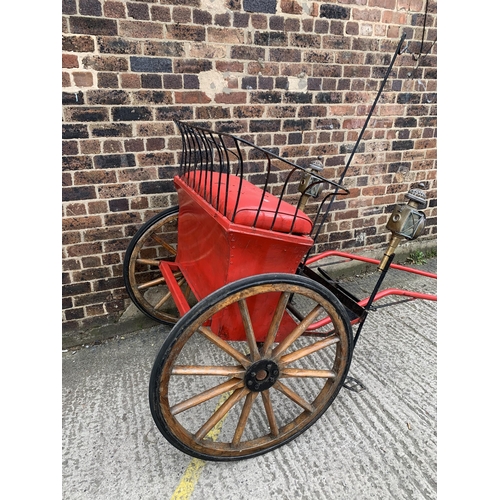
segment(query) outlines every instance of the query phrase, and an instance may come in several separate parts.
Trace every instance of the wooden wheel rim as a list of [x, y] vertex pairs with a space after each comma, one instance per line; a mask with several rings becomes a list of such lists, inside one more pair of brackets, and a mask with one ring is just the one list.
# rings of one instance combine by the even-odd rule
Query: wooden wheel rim
[[[268, 283], [264, 285], [255, 285], [233, 294], [211, 306], [180, 332], [170, 349], [161, 370], [158, 401], [162, 420], [170, 435], [167, 439], [180, 448], [187, 448], [187, 452], [200, 457], [217, 460], [245, 458], [267, 452], [293, 439], [313, 424], [326, 410], [336, 396], [341, 387], [350, 363], [352, 338], [349, 324], [334, 305], [319, 293], [302, 285]], [[338, 339], [335, 343], [335, 357], [331, 368], [337, 375], [335, 379], [327, 378], [311, 403], [311, 410], [304, 410], [288, 422], [281, 422], [275, 425], [279, 432], [272, 432], [272, 417], [267, 414], [274, 391], [282, 388], [276, 385], [261, 393], [269, 428], [266, 433], [252, 439], [238, 441], [237, 445], [227, 441], [216, 441], [211, 437], [203, 439], [197, 438], [194, 431], [185, 428], [171, 410], [174, 406], [170, 402], [169, 389], [172, 377], [180, 376], [173, 373], [177, 359], [186, 345], [194, 336], [201, 335], [200, 328], [213, 314], [234, 303], [243, 301], [254, 294], [278, 291], [285, 293], [299, 294], [317, 303], [332, 319]], [[244, 402], [240, 417], [241, 422], [243, 414], [250, 411], [259, 394], [249, 391], [240, 383], [230, 397]], [[234, 431], [234, 435], [245, 432], [246, 422], [242, 430], [237, 426]], [[285, 353], [281, 353], [281, 360]]]

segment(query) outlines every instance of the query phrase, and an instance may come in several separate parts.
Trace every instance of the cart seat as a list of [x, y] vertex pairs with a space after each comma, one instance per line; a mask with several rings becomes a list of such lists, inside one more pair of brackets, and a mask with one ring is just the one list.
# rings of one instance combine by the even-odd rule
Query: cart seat
[[216, 209], [234, 223], [284, 233], [291, 233], [299, 235], [309, 235], [314, 227], [310, 218], [301, 210], [282, 200], [267, 192], [263, 195], [263, 190], [242, 178], [231, 174], [201, 171], [189, 171], [181, 177], [189, 186]]

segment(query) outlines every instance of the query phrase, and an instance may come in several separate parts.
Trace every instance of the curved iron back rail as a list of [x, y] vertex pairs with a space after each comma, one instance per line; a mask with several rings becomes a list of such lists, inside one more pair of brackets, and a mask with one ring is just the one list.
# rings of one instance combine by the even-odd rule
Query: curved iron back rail
[[[218, 132], [199, 126], [175, 120], [182, 136], [182, 155], [180, 165], [180, 177], [206, 201], [214, 206], [218, 206], [219, 211], [233, 223], [248, 182], [262, 190], [255, 212], [255, 216], [251, 226], [255, 227], [269, 195], [278, 199], [270, 227], [272, 231], [284, 206], [290, 204], [294, 206], [293, 221], [288, 232], [293, 234], [297, 218], [303, 215], [300, 207], [306, 194], [298, 192], [298, 186], [302, 177], [310, 174], [312, 179], [309, 188], [319, 185], [327, 185], [337, 194], [344, 195], [349, 194], [349, 190], [340, 184], [324, 177], [258, 146], [242, 138], [226, 133]], [[239, 185], [234, 206], [228, 211], [229, 188], [231, 176], [237, 177]], [[314, 225], [319, 219], [318, 214], [324, 206], [324, 202], [320, 202], [317, 214], [311, 214], [313, 219], [311, 234], [313, 233]], [[331, 197], [332, 192], [324, 197]], [[318, 235], [316, 231], [315, 240]]]

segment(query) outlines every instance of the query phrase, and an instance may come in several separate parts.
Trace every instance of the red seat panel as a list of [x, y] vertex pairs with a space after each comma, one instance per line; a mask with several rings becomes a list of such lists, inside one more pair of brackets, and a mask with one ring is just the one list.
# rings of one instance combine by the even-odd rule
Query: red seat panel
[[[227, 218], [238, 224], [263, 229], [270, 229], [274, 231], [302, 235], [309, 235], [314, 227], [311, 219], [302, 211], [282, 200], [280, 204], [280, 200], [272, 194], [265, 192], [263, 201], [263, 190], [244, 179], [230, 174], [220, 174], [216, 172], [196, 171], [182, 176], [183, 180], [208, 202], [221, 213], [226, 214]], [[241, 192], [238, 200], [238, 191]], [[276, 219], [273, 223], [277, 211]], [[261, 201], [262, 205], [259, 212]]]

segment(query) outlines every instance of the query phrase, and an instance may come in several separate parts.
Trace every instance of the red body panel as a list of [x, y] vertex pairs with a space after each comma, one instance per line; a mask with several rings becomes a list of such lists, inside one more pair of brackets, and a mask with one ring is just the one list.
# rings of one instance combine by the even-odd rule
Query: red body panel
[[[179, 197], [178, 252], [175, 263], [181, 270], [195, 296], [199, 300], [228, 283], [250, 276], [266, 273], [295, 273], [300, 262], [313, 243], [311, 237], [286, 234], [232, 223], [183, 182], [180, 178], [176, 177], [174, 181]], [[212, 321], [212, 329], [215, 333], [228, 340], [244, 340], [245, 334], [237, 304], [224, 318], [218, 317]], [[257, 341], [263, 341], [279, 298], [277, 295], [274, 302], [267, 297], [248, 301], [249, 309], [258, 308], [259, 325], [253, 325]], [[295, 325], [290, 318], [289, 329]]]

